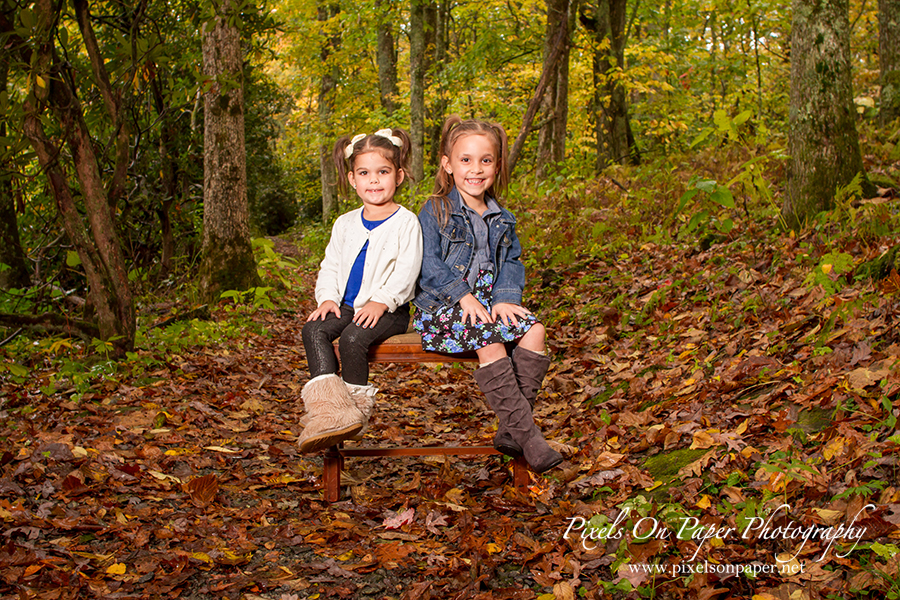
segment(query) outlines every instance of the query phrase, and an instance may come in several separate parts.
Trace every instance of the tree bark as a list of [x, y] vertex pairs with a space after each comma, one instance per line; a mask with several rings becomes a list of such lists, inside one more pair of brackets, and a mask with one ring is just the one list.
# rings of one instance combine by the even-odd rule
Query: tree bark
[[790, 228], [802, 227], [815, 213], [833, 208], [835, 191], [849, 182], [864, 169], [856, 127], [851, 84], [849, 6], [848, 0], [793, 0], [793, 27], [791, 45], [791, 85], [789, 119], [789, 153], [791, 157], [791, 170], [782, 211], [785, 223]]
[[[329, 35], [323, 31], [324, 40], [321, 50], [321, 57], [325, 70], [322, 76], [318, 101], [318, 115], [321, 139], [319, 147], [319, 159], [320, 165], [323, 221], [327, 223], [338, 208], [337, 185], [337, 176], [331, 153], [331, 128], [334, 110], [334, 99], [335, 89], [340, 75], [339, 66], [330, 64], [330, 57], [332, 52], [336, 51], [340, 43], [340, 38], [339, 34]], [[322, 22], [326, 22], [338, 14], [338, 7], [334, 5], [327, 5], [321, 4], [318, 9], [318, 19]]]
[[626, 91], [621, 82], [621, 75], [625, 68], [626, 26], [626, 0], [597, 0], [592, 18], [584, 20], [586, 27], [592, 31], [596, 47], [593, 58], [593, 115], [597, 154], [596, 169], [601, 171], [611, 164], [639, 164], [640, 156], [630, 129]]
[[391, 0], [376, 0], [375, 11], [379, 18], [377, 34], [377, 46], [376, 57], [378, 70], [381, 105], [385, 113], [390, 116], [396, 111], [399, 94], [397, 68], [397, 55], [395, 43], [393, 25], [394, 21], [392, 12]]
[[[112, 127], [116, 137], [114, 170], [107, 187], [107, 200], [114, 213], [119, 199], [124, 195], [130, 151], [130, 135], [126, 119], [123, 118], [123, 107], [122, 88], [115, 89], [112, 84], [94, 32], [87, 0], [73, 0], [77, 20], [90, 62], [94, 78], [104, 102], [107, 111], [112, 121]], [[132, 77], [126, 76], [124, 81], [130, 81]], [[135, 9], [135, 14], [142, 12]]]
[[410, 17], [410, 111], [411, 167], [413, 179], [420, 182], [424, 176], [424, 144], [425, 122], [425, 102], [424, 98], [426, 66], [426, 43], [427, 29], [426, 18], [428, 0], [411, 0]]
[[879, 0], [878, 5], [879, 33], [879, 47], [881, 90], [880, 117], [883, 124], [889, 123], [900, 116], [900, 0]]
[[[434, 51], [433, 61], [434, 65], [434, 82], [440, 82], [442, 72], [447, 61], [448, 35], [448, 25], [451, 7], [449, 0], [441, 0], [435, 12]], [[448, 92], [439, 83], [435, 91], [437, 97], [428, 111], [432, 123], [428, 135], [430, 142], [429, 154], [432, 166], [438, 166], [440, 162], [440, 140], [443, 123], [449, 102]]]
[[236, 21], [239, 17], [236, 0], [217, 0], [213, 2], [216, 15], [202, 26], [203, 73], [213, 84], [204, 96], [204, 213], [200, 274], [201, 292], [206, 301], [215, 302], [225, 290], [244, 290], [259, 285], [260, 281], [250, 242], [249, 211], [247, 200], [242, 58], [240, 35]]
[[[95, 313], [100, 339], [112, 342], [114, 355], [120, 357], [133, 348], [136, 327], [134, 305], [121, 246], [116, 232], [114, 214], [109, 204], [92, 138], [80, 103], [68, 83], [74, 80], [68, 64], [60, 60], [54, 45], [58, 12], [50, 0], [40, 0], [33, 5], [37, 23], [33, 39], [22, 40], [5, 13], [0, 13], [0, 30], [14, 40], [10, 46], [18, 49], [24, 63], [30, 65], [29, 80], [34, 82], [32, 93], [24, 103], [24, 132], [35, 151], [40, 166], [47, 175], [65, 230], [82, 263], [89, 287], [89, 300]], [[51, 110], [67, 146], [71, 169], [63, 161], [61, 149], [54, 144], [44, 130], [44, 114], [47, 107]], [[83, 210], [77, 206], [67, 178], [70, 170], [74, 172], [84, 205]]]
[[567, 45], [568, 40], [564, 30], [560, 30], [557, 34], [556, 42], [553, 46], [550, 54], [543, 63], [542, 73], [537, 85], [535, 93], [526, 110], [520, 130], [510, 150], [509, 157], [509, 173], [512, 174], [520, 156], [526, 139], [531, 131], [533, 121], [542, 100], [553, 70]]
[[161, 245], [160, 278], [164, 279], [171, 273], [174, 265], [175, 243], [171, 217], [171, 207], [176, 204], [178, 193], [178, 183], [180, 170], [173, 152], [175, 148], [175, 137], [174, 127], [168, 115], [168, 108], [160, 86], [159, 78], [154, 78], [151, 84], [153, 92], [154, 104], [158, 117], [161, 121], [158, 144], [161, 168], [162, 185], [164, 196], [157, 209], [161, 232]]
[[[7, 290], [14, 288], [25, 288], [30, 287], [31, 283], [25, 254], [22, 248], [18, 227], [16, 206], [12, 176], [13, 172], [11, 165], [0, 163], [0, 266], [0, 284], [0, 289]], [[8, 69], [9, 65], [7, 54], [3, 53], [0, 56], [0, 94], [5, 94], [7, 90]], [[5, 137], [7, 133], [7, 122], [3, 119], [0, 123], [0, 137]]]
[[543, 179], [550, 164], [561, 162], [565, 157], [565, 141], [568, 110], [568, 82], [570, 1], [566, 0], [547, 0], [546, 5], [547, 15], [546, 34], [542, 58], [546, 62], [552, 51], [556, 39], [564, 40], [565, 45], [553, 68], [549, 71], [547, 86], [542, 101], [541, 112], [544, 116], [543, 123], [538, 134], [537, 175], [539, 179]]

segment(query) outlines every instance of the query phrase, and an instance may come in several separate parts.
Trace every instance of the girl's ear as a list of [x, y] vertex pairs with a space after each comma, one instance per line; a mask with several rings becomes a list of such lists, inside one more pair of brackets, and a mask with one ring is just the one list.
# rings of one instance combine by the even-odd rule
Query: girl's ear
[[353, 171], [351, 171], [347, 173], [348, 180], [351, 186], [351, 187], [356, 188], [355, 181], [355, 175]]
[[405, 171], [402, 169], [398, 169], [397, 184], [398, 187], [405, 179]]
[[441, 163], [442, 167], [448, 174], [452, 174], [452, 170], [450, 166], [450, 160], [448, 156], [444, 155], [442, 155], [441, 159]]

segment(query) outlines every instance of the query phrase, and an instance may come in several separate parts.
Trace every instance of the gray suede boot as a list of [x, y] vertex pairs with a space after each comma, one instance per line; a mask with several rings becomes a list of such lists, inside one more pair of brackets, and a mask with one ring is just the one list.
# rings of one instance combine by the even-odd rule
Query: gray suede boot
[[541, 473], [558, 465], [563, 459], [562, 455], [550, 448], [540, 431], [534, 423], [529, 404], [519, 388], [511, 360], [507, 357], [477, 369], [473, 372], [475, 379], [491, 407], [506, 426], [505, 431], [521, 449], [526, 460], [534, 471]]
[[[518, 385], [520, 390], [532, 409], [534, 408], [536, 398], [550, 365], [550, 357], [517, 346], [512, 353], [512, 363]], [[515, 458], [522, 455], [522, 449], [508, 433], [504, 420], [500, 418], [497, 433], [494, 438], [493, 444], [496, 449], [504, 454]]]

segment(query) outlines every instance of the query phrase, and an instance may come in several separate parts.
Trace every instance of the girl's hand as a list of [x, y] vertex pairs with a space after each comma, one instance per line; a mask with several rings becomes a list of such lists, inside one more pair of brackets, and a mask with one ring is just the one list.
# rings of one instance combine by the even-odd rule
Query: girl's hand
[[357, 311], [353, 318], [353, 322], [357, 325], [364, 328], [370, 328], [375, 326], [381, 317], [387, 310], [387, 305], [379, 302], [370, 301]]
[[524, 318], [528, 315], [532, 314], [529, 310], [519, 305], [508, 303], [497, 303], [492, 308], [492, 314], [493, 318], [509, 326], [517, 327], [519, 323], [517, 318]]
[[341, 315], [340, 307], [335, 302], [330, 300], [326, 300], [314, 311], [309, 316], [307, 320], [308, 322], [316, 320], [324, 320], [329, 313], [334, 313], [339, 319]]
[[462, 319], [464, 324], [468, 323], [471, 316], [471, 324], [475, 325], [479, 320], [484, 323], [494, 323], [494, 318], [487, 310], [484, 305], [477, 300], [470, 292], [459, 300], [460, 307], [463, 309]]

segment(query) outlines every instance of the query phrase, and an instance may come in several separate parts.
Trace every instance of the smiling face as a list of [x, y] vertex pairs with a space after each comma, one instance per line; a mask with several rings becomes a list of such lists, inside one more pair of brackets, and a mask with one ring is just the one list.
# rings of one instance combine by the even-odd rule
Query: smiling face
[[361, 153], [354, 157], [353, 168], [347, 175], [351, 185], [362, 200], [366, 209], [375, 209], [393, 206], [395, 192], [404, 179], [404, 173], [402, 169], [398, 169], [378, 151]]
[[479, 206], [484, 203], [487, 190], [493, 185], [498, 167], [497, 150], [495, 145], [489, 137], [479, 134], [461, 136], [454, 144], [449, 157], [445, 155], [442, 159], [442, 166], [452, 177], [455, 185], [465, 201], [470, 205], [474, 204]]

